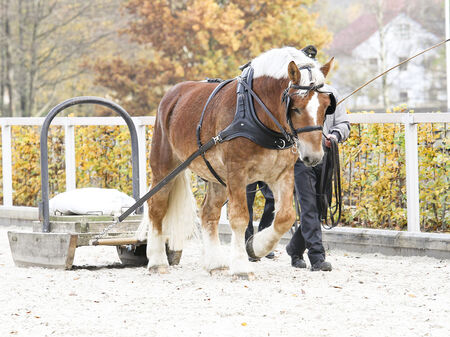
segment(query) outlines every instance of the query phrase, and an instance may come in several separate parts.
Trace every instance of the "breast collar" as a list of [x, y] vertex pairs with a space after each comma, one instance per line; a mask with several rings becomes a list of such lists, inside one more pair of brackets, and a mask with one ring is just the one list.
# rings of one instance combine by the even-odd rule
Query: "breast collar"
[[[275, 131], [269, 128], [260, 121], [256, 113], [254, 105], [254, 99], [259, 101], [259, 97], [255, 95], [252, 89], [254, 69], [250, 66], [246, 66], [241, 76], [238, 77], [237, 92], [236, 112], [233, 120], [229, 126], [219, 133], [220, 137], [224, 140], [230, 140], [239, 137], [244, 137], [261, 146], [268, 149], [281, 150], [292, 147], [295, 143], [287, 132], [283, 133]], [[276, 124], [280, 123], [275, 120]], [[261, 104], [263, 102], [257, 102]]]

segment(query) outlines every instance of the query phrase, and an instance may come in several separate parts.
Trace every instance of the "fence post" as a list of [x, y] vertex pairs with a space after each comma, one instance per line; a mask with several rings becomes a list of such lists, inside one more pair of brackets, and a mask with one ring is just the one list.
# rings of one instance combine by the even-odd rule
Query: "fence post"
[[13, 206], [12, 197], [12, 161], [11, 138], [11, 125], [2, 125], [2, 154], [3, 186], [3, 206]]
[[74, 129], [75, 129], [74, 125], [66, 124], [65, 127], [65, 155], [66, 177], [66, 191], [68, 191], [76, 189], [76, 185], [75, 150], [75, 134]]
[[142, 124], [138, 120], [137, 127], [137, 133], [139, 148], [139, 179], [140, 195], [141, 197], [146, 194], [148, 190], [147, 181], [147, 167], [146, 144], [146, 125]]
[[418, 157], [418, 147], [417, 126], [414, 122], [414, 117], [412, 114], [408, 114], [404, 124], [405, 126], [405, 150], [406, 172], [407, 211], [407, 228], [409, 232], [420, 232], [420, 214], [419, 191]]

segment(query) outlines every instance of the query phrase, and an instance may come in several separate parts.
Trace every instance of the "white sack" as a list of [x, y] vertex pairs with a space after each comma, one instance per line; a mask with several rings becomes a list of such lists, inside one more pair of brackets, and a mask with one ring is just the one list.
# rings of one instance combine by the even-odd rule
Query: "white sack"
[[50, 214], [78, 214], [83, 215], [87, 214], [106, 215], [116, 215], [120, 214], [126, 209], [132, 206], [135, 202], [135, 200], [124, 193], [114, 189], [90, 188], [83, 188], [69, 191], [59, 194], [49, 200], [49, 204]]

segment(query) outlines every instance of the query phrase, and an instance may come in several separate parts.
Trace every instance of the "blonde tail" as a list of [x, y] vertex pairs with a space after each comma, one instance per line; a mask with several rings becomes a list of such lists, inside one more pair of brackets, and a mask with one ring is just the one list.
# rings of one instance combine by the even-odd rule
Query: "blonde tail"
[[168, 238], [168, 244], [170, 249], [176, 251], [182, 250], [184, 245], [185, 240], [193, 236], [197, 236], [197, 224], [198, 222], [196, 201], [192, 192], [190, 181], [191, 172], [188, 170], [177, 175], [169, 196], [169, 204], [168, 209], [163, 219], [162, 224], [163, 232]]

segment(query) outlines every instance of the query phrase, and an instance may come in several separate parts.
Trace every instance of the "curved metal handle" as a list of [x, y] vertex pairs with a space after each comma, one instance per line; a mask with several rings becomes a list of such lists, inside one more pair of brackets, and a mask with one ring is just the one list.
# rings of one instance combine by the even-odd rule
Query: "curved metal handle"
[[48, 132], [49, 128], [52, 121], [60, 112], [72, 106], [82, 104], [92, 104], [101, 105], [111, 109], [116, 112], [125, 120], [131, 135], [132, 155], [132, 177], [133, 197], [135, 200], [139, 200], [139, 169], [138, 140], [135, 126], [129, 114], [120, 106], [113, 102], [103, 98], [91, 96], [82, 96], [68, 99], [52, 108], [45, 119], [41, 129], [40, 140], [41, 181], [42, 210], [43, 222], [43, 232], [50, 232], [49, 217], [49, 187], [48, 164], [48, 144], [47, 146]]

